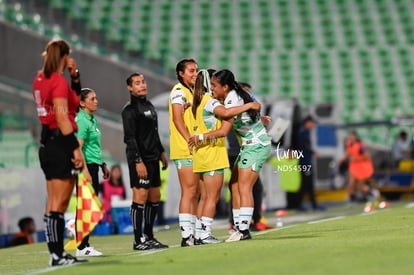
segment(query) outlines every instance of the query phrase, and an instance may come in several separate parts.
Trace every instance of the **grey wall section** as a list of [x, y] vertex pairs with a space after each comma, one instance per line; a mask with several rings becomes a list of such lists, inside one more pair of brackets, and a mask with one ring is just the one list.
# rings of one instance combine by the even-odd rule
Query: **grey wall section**
[[[98, 94], [100, 103], [100, 107], [115, 113], [119, 113], [126, 102], [129, 98], [129, 93], [127, 89], [125, 79], [133, 72], [139, 72], [145, 75], [146, 80], [148, 84], [149, 97], [151, 97], [171, 89], [176, 80], [162, 76], [138, 66], [139, 64], [133, 65], [129, 65], [125, 63], [115, 62], [101, 57], [83, 50], [73, 49], [73, 56], [76, 60], [81, 74], [82, 86], [92, 88], [96, 90]], [[31, 85], [36, 72], [42, 67], [42, 59], [41, 55], [48, 41], [45, 37], [40, 36], [34, 32], [23, 30], [6, 22], [0, 21], [0, 74], [12, 79]]]

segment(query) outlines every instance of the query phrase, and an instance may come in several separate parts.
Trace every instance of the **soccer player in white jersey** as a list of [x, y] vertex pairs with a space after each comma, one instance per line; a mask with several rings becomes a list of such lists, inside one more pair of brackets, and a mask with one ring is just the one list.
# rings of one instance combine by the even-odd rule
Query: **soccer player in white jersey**
[[[242, 142], [239, 155], [233, 168], [232, 176], [230, 182], [230, 187], [232, 194], [232, 209], [236, 231], [226, 240], [228, 242], [251, 239], [249, 228], [252, 218], [254, 204], [252, 192], [252, 188], [258, 177], [260, 170], [269, 156], [271, 147], [271, 141], [261, 120], [259, 111], [249, 110], [235, 116], [229, 120], [232, 124], [233, 129]], [[229, 108], [242, 105], [253, 101], [251, 95], [242, 88], [235, 80], [233, 73], [228, 70], [222, 70], [215, 73], [211, 79], [211, 88], [214, 98], [224, 101], [224, 107]], [[223, 133], [222, 134], [218, 130], [203, 134], [203, 140], [207, 140], [221, 137]], [[196, 136], [194, 143], [200, 142]]]

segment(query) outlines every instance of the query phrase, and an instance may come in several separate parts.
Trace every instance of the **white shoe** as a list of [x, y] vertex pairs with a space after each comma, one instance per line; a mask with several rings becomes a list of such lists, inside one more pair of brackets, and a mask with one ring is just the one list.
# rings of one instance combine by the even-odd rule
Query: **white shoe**
[[96, 257], [96, 256], [100, 256], [104, 255], [100, 252], [94, 249], [94, 247], [85, 247], [85, 248], [81, 250], [77, 249], [76, 254], [77, 257], [87, 256], [91, 256]]
[[240, 241], [242, 239], [243, 235], [242, 233], [236, 230], [236, 231], [233, 232], [225, 242], [231, 242]]

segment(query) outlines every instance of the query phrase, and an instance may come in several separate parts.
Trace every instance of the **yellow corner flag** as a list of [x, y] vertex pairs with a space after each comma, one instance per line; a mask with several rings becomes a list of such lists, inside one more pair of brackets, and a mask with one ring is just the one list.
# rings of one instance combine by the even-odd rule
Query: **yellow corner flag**
[[76, 240], [77, 244], [81, 243], [84, 237], [91, 233], [95, 227], [103, 217], [104, 212], [103, 211], [102, 205], [93, 188], [90, 181], [89, 182], [85, 175], [83, 172], [78, 175], [77, 197], [76, 220]]

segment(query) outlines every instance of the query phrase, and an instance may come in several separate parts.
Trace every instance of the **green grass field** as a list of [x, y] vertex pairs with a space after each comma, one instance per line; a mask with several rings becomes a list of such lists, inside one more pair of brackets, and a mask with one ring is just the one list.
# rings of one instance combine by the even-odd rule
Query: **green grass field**
[[[181, 248], [179, 244], [180, 237], [177, 224], [169, 230], [156, 233], [157, 239], [170, 245], [170, 249], [142, 252], [132, 251], [132, 235], [120, 235], [103, 237], [91, 236], [91, 244], [104, 253], [105, 257], [91, 258], [89, 262], [68, 267], [50, 268], [47, 265], [49, 257], [45, 243], [0, 250], [0, 274], [133, 274], [284, 274], [414, 274], [414, 204], [408, 202], [392, 203], [390, 208], [366, 214], [362, 213], [363, 205], [359, 205], [350, 209], [343, 206], [333, 207], [324, 212], [303, 214], [291, 213], [285, 219], [285, 227], [253, 234], [253, 240], [231, 243]], [[227, 230], [223, 228], [213, 232], [224, 240], [227, 236]], [[275, 219], [268, 217], [269, 223]]]

